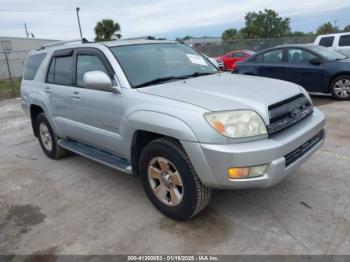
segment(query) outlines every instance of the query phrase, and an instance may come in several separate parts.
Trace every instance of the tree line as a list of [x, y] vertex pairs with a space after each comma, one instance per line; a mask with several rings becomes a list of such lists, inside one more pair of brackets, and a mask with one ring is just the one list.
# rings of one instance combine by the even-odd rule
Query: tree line
[[[264, 11], [254, 12], [248, 12], [245, 16], [245, 26], [239, 30], [235, 28], [227, 28], [222, 34], [222, 39], [226, 41], [244, 39], [274, 38], [287, 37], [296, 37], [311, 36], [323, 34], [327, 34], [341, 32], [350, 32], [350, 24], [341, 29], [329, 22], [324, 23], [317, 28], [316, 32], [309, 32], [307, 33], [299, 31], [292, 31], [290, 27], [290, 18], [282, 18], [276, 11], [269, 9], [265, 9]], [[107, 41], [115, 39], [119, 39], [122, 37], [120, 24], [110, 19], [104, 19], [97, 23], [94, 29], [96, 37], [95, 36], [95, 41]], [[181, 38], [176, 38], [177, 41], [184, 41], [193, 38], [190, 36], [186, 36]]]
[[[292, 31], [290, 27], [290, 18], [284, 18], [280, 16], [276, 11], [269, 9], [265, 9], [264, 11], [254, 12], [248, 12], [245, 16], [245, 26], [239, 30], [235, 28], [229, 28], [225, 30], [222, 34], [222, 39], [226, 41], [244, 39], [274, 38], [287, 37], [298, 37], [311, 36], [323, 34], [327, 34], [341, 32], [350, 32], [350, 24], [345, 27], [341, 29], [334, 25], [330, 22], [326, 22], [317, 28], [316, 32], [312, 32]], [[186, 36], [182, 38], [177, 38], [177, 40], [182, 41], [192, 38], [191, 36]]]

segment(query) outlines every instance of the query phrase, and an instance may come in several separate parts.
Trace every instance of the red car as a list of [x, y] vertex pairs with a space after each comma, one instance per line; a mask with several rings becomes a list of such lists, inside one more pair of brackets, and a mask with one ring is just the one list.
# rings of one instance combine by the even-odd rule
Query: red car
[[233, 71], [236, 67], [236, 63], [244, 60], [255, 54], [255, 52], [250, 50], [235, 50], [237, 51], [232, 51], [222, 56], [215, 58], [218, 62], [222, 62], [224, 65], [225, 70]]

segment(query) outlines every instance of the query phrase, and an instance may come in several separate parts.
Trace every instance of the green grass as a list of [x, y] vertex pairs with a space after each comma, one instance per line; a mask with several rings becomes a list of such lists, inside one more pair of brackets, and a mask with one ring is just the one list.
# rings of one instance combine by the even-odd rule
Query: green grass
[[0, 80], [0, 100], [12, 98], [19, 97], [20, 93], [20, 85], [21, 81], [19, 79], [15, 79], [11, 81], [9, 80]]

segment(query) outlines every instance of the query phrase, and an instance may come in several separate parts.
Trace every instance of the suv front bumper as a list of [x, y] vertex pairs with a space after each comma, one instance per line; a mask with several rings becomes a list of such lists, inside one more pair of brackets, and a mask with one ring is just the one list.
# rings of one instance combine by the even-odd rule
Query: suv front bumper
[[[272, 186], [278, 183], [284, 179], [302, 164], [309, 157], [322, 146], [325, 140], [325, 134], [324, 130], [325, 122], [325, 118], [322, 112], [315, 108], [314, 113], [310, 116], [291, 127], [267, 139], [249, 142], [230, 144], [205, 144], [182, 141], [183, 146], [189, 157], [198, 175], [203, 183], [209, 187], [213, 188], [230, 189], [253, 188], [263, 188]], [[228, 168], [235, 167], [250, 167], [264, 164], [269, 164], [269, 168], [263, 176], [252, 178], [230, 180], [228, 177]], [[289, 159], [287, 164], [285, 158]], [[294, 156], [291, 161], [290, 156]]]

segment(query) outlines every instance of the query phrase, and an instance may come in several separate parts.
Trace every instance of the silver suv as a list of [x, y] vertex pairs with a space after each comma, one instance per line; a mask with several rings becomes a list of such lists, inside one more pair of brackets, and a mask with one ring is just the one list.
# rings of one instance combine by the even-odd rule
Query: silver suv
[[265, 188], [277, 184], [298, 167], [323, 144], [325, 137], [325, 116], [313, 106], [310, 97], [302, 87], [288, 82], [258, 77], [222, 73], [202, 55], [185, 44], [169, 41], [137, 39], [97, 43], [76, 42], [51, 44], [32, 52], [27, 61], [21, 88], [23, 110], [30, 116], [34, 133], [46, 155], [55, 159], [63, 156], [69, 150], [124, 172], [137, 174], [142, 182], [145, 192], [156, 208], [171, 218], [182, 220], [195, 216], [208, 204], [213, 189]]

